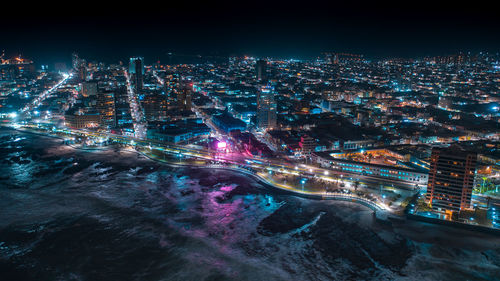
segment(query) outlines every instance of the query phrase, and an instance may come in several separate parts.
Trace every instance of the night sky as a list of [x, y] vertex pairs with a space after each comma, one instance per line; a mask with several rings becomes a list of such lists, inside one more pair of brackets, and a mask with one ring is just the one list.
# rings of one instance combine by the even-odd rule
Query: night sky
[[0, 46], [10, 55], [21, 53], [39, 63], [49, 64], [60, 61], [69, 62], [71, 52], [76, 51], [83, 57], [109, 62], [126, 61], [128, 57], [138, 55], [146, 57], [146, 64], [161, 58], [168, 52], [190, 55], [243, 55], [270, 56], [288, 58], [312, 58], [325, 51], [361, 53], [370, 58], [397, 57], [418, 57], [428, 55], [452, 54], [461, 51], [485, 51], [500, 52], [500, 25], [493, 5], [476, 1], [463, 4], [457, 1], [438, 5], [430, 1], [419, 1], [407, 6], [406, 0], [396, 4], [365, 3], [358, 1], [344, 1], [342, 5], [331, 2], [303, 1], [298, 4], [291, 2], [254, 1], [242, 3], [237, 1], [200, 4], [192, 1], [174, 5], [165, 1], [163, 6], [149, 1], [122, 1], [112, 6], [103, 6], [101, 2], [81, 2], [71, 2], [79, 5], [58, 12], [48, 6], [28, 7], [29, 13], [23, 16], [12, 14], [0, 20], [2, 27]]

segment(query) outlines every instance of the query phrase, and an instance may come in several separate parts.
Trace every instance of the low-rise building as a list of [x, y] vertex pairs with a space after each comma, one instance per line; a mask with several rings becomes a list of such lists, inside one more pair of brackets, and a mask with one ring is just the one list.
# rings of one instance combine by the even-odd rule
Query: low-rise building
[[100, 114], [96, 112], [95, 113], [89, 112], [91, 113], [85, 113], [71, 112], [65, 114], [65, 124], [67, 127], [79, 129], [86, 128], [92, 128], [97, 127], [99, 126], [101, 122], [101, 118]]
[[420, 186], [426, 186], [428, 179], [428, 172], [424, 169], [415, 168], [401, 165], [385, 165], [377, 163], [369, 163], [333, 157], [330, 152], [313, 152], [311, 158], [322, 167], [344, 172], [378, 178], [385, 180], [399, 181], [408, 184], [412, 184]]

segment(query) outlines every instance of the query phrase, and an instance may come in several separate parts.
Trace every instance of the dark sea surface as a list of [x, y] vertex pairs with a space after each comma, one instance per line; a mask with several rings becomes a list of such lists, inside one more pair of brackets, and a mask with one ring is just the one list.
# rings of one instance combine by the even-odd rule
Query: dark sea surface
[[60, 139], [52, 138], [0, 128], [0, 280], [285, 280], [500, 280], [500, 237], [418, 222], [388, 224], [375, 221], [369, 208], [352, 203], [304, 199], [275, 190], [239, 173], [223, 170], [166, 166], [133, 152], [116, 148], [100, 150], [79, 150], [63, 145]]

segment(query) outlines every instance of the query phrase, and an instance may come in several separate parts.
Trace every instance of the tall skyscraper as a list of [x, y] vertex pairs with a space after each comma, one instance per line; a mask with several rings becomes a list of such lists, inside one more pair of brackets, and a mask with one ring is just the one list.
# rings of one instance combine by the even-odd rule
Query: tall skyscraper
[[130, 58], [129, 67], [129, 74], [132, 75], [133, 80], [135, 89], [138, 94], [141, 90], [142, 92], [143, 85], [144, 65], [144, 58], [142, 57], [132, 57], [134, 58]]
[[101, 118], [101, 122], [104, 127], [108, 128], [112, 128], [116, 126], [116, 120], [115, 97], [115, 93], [111, 91], [99, 91], [97, 95], [97, 108], [100, 114]]
[[432, 150], [428, 184], [426, 196], [434, 210], [440, 211], [451, 215], [453, 213], [470, 207], [472, 191], [475, 173], [477, 158], [477, 153], [462, 150], [457, 147], [452, 147], [448, 148], [435, 148]]
[[136, 72], [136, 70], [140, 69], [141, 70], [140, 73], [143, 74], [144, 74], [144, 66], [143, 68], [144, 58], [142, 57], [131, 57], [129, 61], [129, 74], [135, 74]]
[[192, 84], [191, 82], [181, 81], [177, 90], [177, 101], [179, 109], [187, 111], [187, 110], [191, 110], [191, 106], [192, 88]]
[[260, 59], [256, 62], [256, 76], [257, 80], [262, 82], [266, 82], [268, 78], [267, 75], [267, 61]]
[[277, 106], [274, 97], [274, 89], [270, 86], [262, 86], [259, 90], [257, 98], [257, 127], [264, 130], [269, 129], [276, 128], [276, 124], [277, 116], [276, 117]]
[[86, 66], [85, 61], [81, 60], [80, 61], [78, 68], [78, 76], [81, 82], [88, 80], [87, 79], [87, 70]]
[[72, 53], [72, 66], [73, 70], [77, 71], [78, 77], [81, 82], [86, 81], [87, 77], [87, 68], [86, 61], [83, 59], [79, 58], [79, 57], [77, 53]]

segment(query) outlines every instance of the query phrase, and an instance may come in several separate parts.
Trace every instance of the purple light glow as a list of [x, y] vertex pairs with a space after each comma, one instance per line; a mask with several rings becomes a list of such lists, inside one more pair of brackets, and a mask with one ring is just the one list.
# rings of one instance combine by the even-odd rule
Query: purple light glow
[[219, 149], [223, 149], [227, 147], [227, 143], [223, 141], [217, 143], [217, 148]]

